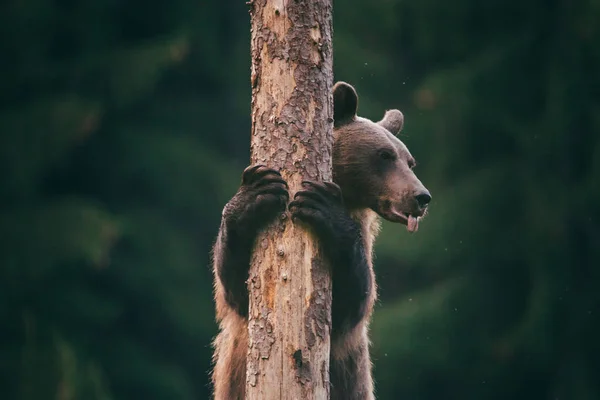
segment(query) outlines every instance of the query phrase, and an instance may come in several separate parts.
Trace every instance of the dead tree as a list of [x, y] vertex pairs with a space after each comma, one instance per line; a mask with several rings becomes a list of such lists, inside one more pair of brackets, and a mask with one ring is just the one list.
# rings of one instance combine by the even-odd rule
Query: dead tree
[[[280, 170], [289, 184], [291, 197], [298, 190], [303, 179], [331, 181], [331, 163], [333, 115], [331, 92], [333, 82], [332, 61], [332, 0], [250, 0], [251, 46], [252, 123], [251, 164], [263, 164]], [[246, 399], [258, 400], [307, 399], [329, 399], [329, 362], [331, 319], [331, 280], [317, 243], [306, 229], [292, 223], [288, 215], [282, 215], [281, 220], [260, 235], [256, 242], [248, 283], [250, 299]]]

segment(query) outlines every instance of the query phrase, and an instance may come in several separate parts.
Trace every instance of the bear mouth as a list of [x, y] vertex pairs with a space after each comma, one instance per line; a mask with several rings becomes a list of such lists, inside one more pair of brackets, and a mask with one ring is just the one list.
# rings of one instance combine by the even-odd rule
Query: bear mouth
[[400, 223], [407, 226], [407, 232], [413, 233], [418, 231], [419, 222], [423, 217], [425, 213], [426, 209], [418, 213], [408, 212], [397, 210], [395, 206], [389, 201], [384, 201], [378, 213], [385, 219], [391, 222]]

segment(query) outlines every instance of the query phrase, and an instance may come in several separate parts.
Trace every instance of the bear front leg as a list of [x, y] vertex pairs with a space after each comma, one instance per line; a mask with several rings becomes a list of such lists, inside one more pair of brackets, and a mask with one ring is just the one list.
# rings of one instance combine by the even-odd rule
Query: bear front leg
[[223, 211], [220, 229], [213, 251], [215, 276], [216, 280], [217, 291], [222, 293], [227, 304], [242, 316], [247, 318], [248, 310], [248, 292], [246, 283], [252, 251], [257, 234], [275, 220], [279, 214], [285, 211], [289, 197], [287, 184], [283, 179], [278, 171], [266, 167], [261, 165], [247, 167], [243, 172], [241, 185], [234, 197], [228, 202]]
[[369, 300], [373, 289], [373, 279], [365, 248], [360, 225], [351, 218], [344, 206], [341, 190], [338, 185], [328, 182], [317, 182], [303, 181], [302, 186], [303, 190], [297, 192], [289, 206], [294, 221], [300, 221], [311, 227], [320, 242], [322, 250], [331, 264], [332, 276], [332, 335], [336, 337], [350, 330], [367, 317]]

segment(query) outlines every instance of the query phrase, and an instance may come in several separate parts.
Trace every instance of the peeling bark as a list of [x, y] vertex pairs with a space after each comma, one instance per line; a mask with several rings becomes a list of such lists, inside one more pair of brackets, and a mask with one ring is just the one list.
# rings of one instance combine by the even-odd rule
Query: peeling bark
[[[331, 94], [333, 81], [332, 62], [332, 0], [254, 0], [249, 3], [252, 23], [251, 28], [252, 69], [251, 73], [252, 95], [252, 119], [251, 162], [279, 169], [289, 185], [291, 197], [299, 188], [303, 179], [331, 181], [331, 164], [333, 113]], [[257, 239], [248, 282], [250, 296], [246, 396], [248, 400], [329, 399], [329, 362], [331, 319], [331, 283], [327, 267], [322, 259], [318, 245], [304, 228], [295, 225], [285, 213], [279, 221]]]

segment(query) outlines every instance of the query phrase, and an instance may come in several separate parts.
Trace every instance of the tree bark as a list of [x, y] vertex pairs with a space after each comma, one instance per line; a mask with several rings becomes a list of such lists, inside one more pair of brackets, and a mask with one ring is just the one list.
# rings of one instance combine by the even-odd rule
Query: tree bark
[[[254, 0], [249, 3], [251, 8], [252, 110], [251, 164], [263, 164], [280, 170], [289, 185], [291, 197], [299, 188], [303, 179], [331, 181], [331, 165], [333, 114], [331, 93], [333, 81], [332, 62], [332, 0]], [[293, 224], [287, 213], [257, 239], [250, 269], [248, 284], [250, 298], [246, 396], [248, 400], [329, 399], [329, 362], [331, 319], [331, 280], [317, 243], [305, 228]]]

